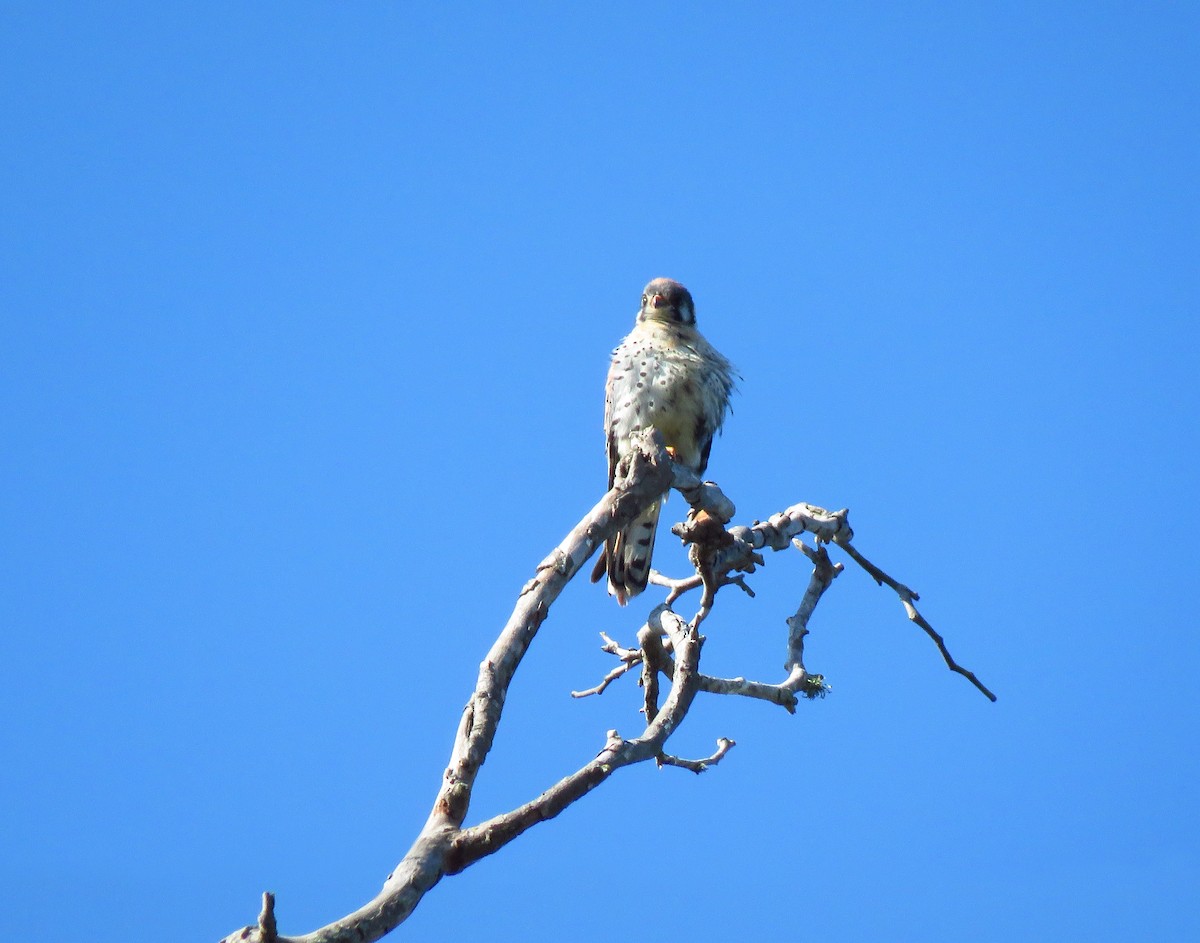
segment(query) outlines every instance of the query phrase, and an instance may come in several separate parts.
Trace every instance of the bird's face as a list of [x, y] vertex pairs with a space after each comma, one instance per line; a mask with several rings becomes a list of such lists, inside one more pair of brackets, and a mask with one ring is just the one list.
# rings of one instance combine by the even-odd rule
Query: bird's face
[[694, 304], [689, 291], [679, 283], [667, 278], [658, 278], [653, 280], [645, 287], [641, 299], [641, 307], [637, 316], [638, 321], [657, 321], [685, 325], [694, 325], [695, 319]]

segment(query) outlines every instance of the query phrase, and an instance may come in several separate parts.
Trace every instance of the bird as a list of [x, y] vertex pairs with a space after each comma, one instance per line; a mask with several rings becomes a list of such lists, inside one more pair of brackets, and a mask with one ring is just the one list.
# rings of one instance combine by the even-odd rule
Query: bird
[[[633, 449], [632, 434], [654, 427], [662, 436], [675, 461], [700, 475], [707, 467], [714, 436], [722, 427], [737, 377], [734, 366], [697, 331], [693, 295], [680, 283], [668, 278], [655, 278], [645, 286], [633, 329], [614, 350], [606, 381], [604, 422], [609, 488], [613, 486], [618, 465]], [[593, 583], [607, 576], [609, 591], [622, 606], [646, 588], [664, 493], [624, 529], [608, 538], [591, 576]]]

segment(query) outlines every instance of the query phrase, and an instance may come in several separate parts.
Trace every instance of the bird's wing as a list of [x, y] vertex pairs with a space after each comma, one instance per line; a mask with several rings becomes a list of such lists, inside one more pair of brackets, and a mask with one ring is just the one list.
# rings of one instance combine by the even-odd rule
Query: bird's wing
[[608, 472], [608, 489], [613, 487], [617, 465], [620, 459], [619, 444], [613, 428], [614, 411], [616, 404], [615, 384], [622, 375], [622, 365], [623, 345], [615, 349], [606, 379], [604, 423]]

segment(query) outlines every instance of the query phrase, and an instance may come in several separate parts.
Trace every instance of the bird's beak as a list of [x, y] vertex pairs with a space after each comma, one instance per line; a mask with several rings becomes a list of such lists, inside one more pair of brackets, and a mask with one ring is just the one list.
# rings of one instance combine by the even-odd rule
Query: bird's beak
[[651, 307], [656, 309], [663, 306], [665, 303], [665, 298], [659, 294], [655, 294], [652, 299], [651, 303]]

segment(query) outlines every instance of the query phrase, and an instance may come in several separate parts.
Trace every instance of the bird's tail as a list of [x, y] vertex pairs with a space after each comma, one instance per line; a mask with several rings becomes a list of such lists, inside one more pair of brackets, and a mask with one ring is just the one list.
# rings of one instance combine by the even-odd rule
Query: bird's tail
[[616, 596], [619, 604], [625, 605], [627, 601], [642, 592], [647, 585], [662, 500], [657, 500], [625, 529], [610, 537], [592, 575], [593, 582], [597, 581], [607, 572], [610, 593]]

